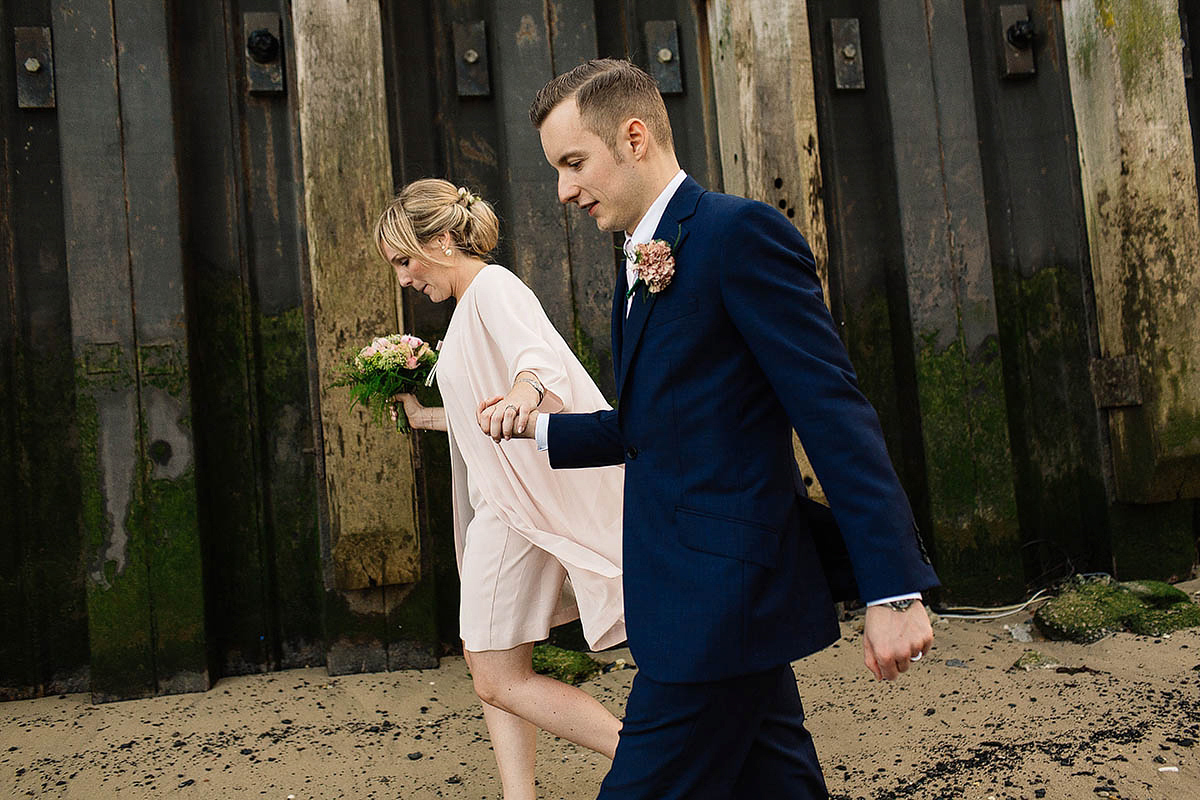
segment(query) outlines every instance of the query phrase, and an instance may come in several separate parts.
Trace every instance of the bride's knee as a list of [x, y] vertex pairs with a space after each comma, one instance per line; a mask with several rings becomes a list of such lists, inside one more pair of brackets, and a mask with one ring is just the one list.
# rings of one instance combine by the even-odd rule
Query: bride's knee
[[507, 679], [504, 675], [498, 674], [486, 668], [482, 669], [474, 668], [472, 672], [473, 687], [480, 700], [490, 705], [508, 710], [505, 699], [512, 687], [512, 681]]
[[481, 663], [483, 659], [476, 659], [471, 671], [473, 685], [476, 695], [485, 703], [511, 712], [511, 699], [522, 678], [520, 674], [504, 670], [497, 670], [492, 665]]

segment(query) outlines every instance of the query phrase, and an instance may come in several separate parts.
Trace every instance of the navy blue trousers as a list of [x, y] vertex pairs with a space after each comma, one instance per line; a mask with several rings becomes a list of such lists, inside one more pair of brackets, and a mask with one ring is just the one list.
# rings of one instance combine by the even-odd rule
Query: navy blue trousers
[[804, 714], [792, 668], [786, 664], [766, 672], [707, 683], [675, 684], [657, 683], [640, 673], [635, 676], [613, 765], [601, 788], [598, 800], [825, 800], [828, 795], [812, 740], [804, 725]]

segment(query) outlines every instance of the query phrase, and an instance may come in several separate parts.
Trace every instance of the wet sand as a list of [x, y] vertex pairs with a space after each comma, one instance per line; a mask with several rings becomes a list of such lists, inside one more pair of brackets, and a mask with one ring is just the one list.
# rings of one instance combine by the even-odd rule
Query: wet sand
[[[938, 620], [934, 650], [897, 683], [876, 683], [862, 665], [860, 619], [846, 622], [838, 645], [793, 665], [833, 798], [1065, 799], [1106, 797], [1145, 800], [1200, 800], [1200, 628], [1159, 638], [1116, 633], [1092, 645], [1016, 640], [1007, 628], [1030, 620], [1027, 613], [993, 621]], [[444, 658], [440, 669], [330, 678], [322, 668], [222, 679], [210, 692], [95, 705], [85, 693], [0, 704], [0, 796], [101, 800], [105, 798], [419, 798], [490, 800], [501, 796], [486, 729], [462, 658]], [[592, 799], [608, 764], [602, 757], [544, 734], [539, 743], [539, 796], [548, 800]], [[633, 668], [608, 672], [583, 686], [619, 715], [634, 673]], [[1011, 665], [1030, 647], [1059, 663], [1062, 668], [1010, 671]], [[605, 652], [601, 659], [630, 658], [627, 650]], [[1200, 597], [1200, 579], [1180, 586]]]

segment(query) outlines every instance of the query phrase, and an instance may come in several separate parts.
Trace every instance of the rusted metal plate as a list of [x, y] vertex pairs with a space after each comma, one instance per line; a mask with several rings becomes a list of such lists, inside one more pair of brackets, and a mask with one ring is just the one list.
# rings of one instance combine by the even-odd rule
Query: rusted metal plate
[[251, 12], [243, 14], [243, 31], [245, 38], [244, 54], [247, 86], [248, 91], [258, 93], [285, 92], [283, 67], [284, 51], [280, 15], [276, 13]]
[[846, 90], [859, 90], [866, 89], [859, 18], [832, 18], [830, 22], [834, 79], [836, 88]]
[[1140, 370], [1139, 361], [1136, 355], [1092, 359], [1090, 366], [1090, 374], [1097, 407], [1105, 409], [1112, 408], [1140, 406], [1143, 402], [1140, 380]]
[[453, 27], [453, 45], [458, 95], [464, 97], [483, 97], [491, 95], [486, 30], [486, 25], [483, 20], [466, 23], [454, 22]]
[[998, 26], [997, 33], [1001, 42], [1002, 73], [1005, 78], [1022, 78], [1036, 75], [1036, 68], [1034, 55], [1035, 31], [1034, 24], [1028, 7], [1022, 3], [1018, 5], [1001, 5], [998, 10]]
[[646, 22], [644, 27], [647, 64], [649, 64], [649, 72], [659, 85], [660, 92], [665, 96], [684, 94], [682, 74], [681, 57], [679, 46], [678, 27], [675, 20], [652, 20]]
[[50, 27], [15, 27], [14, 32], [14, 43], [18, 108], [54, 108], [56, 103], [53, 53]]

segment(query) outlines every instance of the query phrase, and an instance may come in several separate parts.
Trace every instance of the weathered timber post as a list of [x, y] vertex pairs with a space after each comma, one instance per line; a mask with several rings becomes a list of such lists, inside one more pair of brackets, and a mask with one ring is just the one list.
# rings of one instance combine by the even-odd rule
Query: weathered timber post
[[[710, 4], [708, 18], [724, 191], [766, 202], [787, 215], [806, 238], [814, 254], [827, 304], [829, 300], [828, 252], [819, 155], [815, 98], [807, 8], [804, 3], [781, 4], [760, 0], [713, 0]], [[799, 440], [794, 436], [794, 451], [811, 495], [823, 499], [823, 492]]]
[[54, 33], [72, 329], [77, 376], [77, 418], [81, 440], [81, 471], [93, 698], [106, 700], [208, 688], [208, 678], [191, 419], [190, 384], [179, 229], [179, 196], [173, 131], [166, 4], [160, 0], [59, 0], [54, 7]]
[[879, 9], [887, 97], [913, 343], [933, 548], [943, 583], [964, 596], [1006, 598], [1020, 594], [1023, 588], [1019, 531], [1000, 354], [969, 50], [962, 4], [947, 0], [931, 0], [923, 4], [900, 0], [880, 0]]
[[574, 206], [565, 207], [558, 202], [555, 175], [546, 165], [538, 134], [528, 121], [528, 108], [535, 94], [550, 78], [598, 55], [594, 10], [588, 4], [567, 3], [556, 6], [554, 24], [548, 27], [542, 0], [512, 0], [496, 16], [494, 71], [500, 77], [494, 85], [503, 131], [503, 161], [509, 169], [505, 179], [512, 216], [504, 221], [503, 235], [512, 245], [515, 262], [510, 266], [537, 294], [551, 321], [606, 383], [611, 362], [605, 354], [602, 366], [591, 346], [608, 341], [615, 254], [612, 235], [597, 230], [595, 224]]
[[[1117, 499], [1130, 503], [1150, 503], [1200, 497], [1200, 371], [1200, 219], [1180, 46], [1181, 31], [1176, 0], [1064, 0], [1063, 7], [1069, 69], [1095, 293], [1101, 357], [1092, 363], [1093, 390], [1099, 407], [1107, 409]], [[1122, 544], [1114, 541], [1118, 564]]]
[[[323, 454], [324, 500], [327, 525], [323, 525], [322, 548], [325, 557], [327, 664], [331, 673], [434, 665], [432, 591], [421, 581], [421, 551], [416, 513], [411, 439], [374, 423], [362, 408], [351, 409], [345, 389], [330, 389], [343, 357], [375, 336], [396, 332], [402, 328], [394, 278], [375, 253], [371, 237], [375, 220], [392, 194], [379, 6], [368, 0], [300, 0], [292, 5], [307, 244]], [[387, 621], [406, 609], [414, 619], [401, 630]]]

